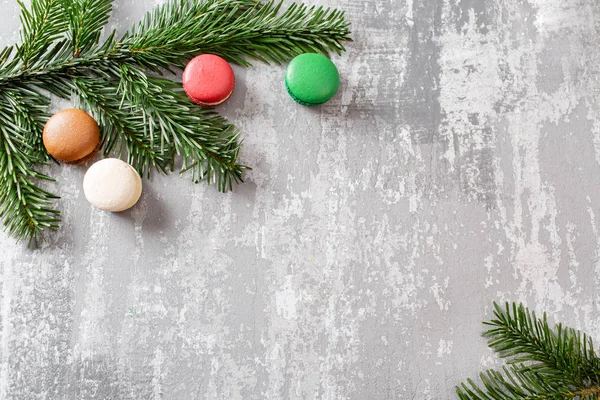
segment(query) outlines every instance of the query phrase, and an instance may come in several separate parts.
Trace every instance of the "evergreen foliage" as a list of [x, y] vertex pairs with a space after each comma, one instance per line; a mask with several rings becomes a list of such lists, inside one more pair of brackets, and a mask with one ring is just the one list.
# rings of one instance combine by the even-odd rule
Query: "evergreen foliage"
[[43, 127], [49, 116], [50, 94], [66, 99], [76, 98], [81, 106], [93, 115], [102, 127], [102, 153], [127, 159], [142, 175], [149, 176], [154, 169], [167, 174], [175, 168], [177, 156], [182, 158], [181, 174], [189, 171], [195, 183], [202, 180], [215, 184], [220, 191], [231, 190], [234, 184], [242, 182], [245, 167], [237, 162], [240, 146], [239, 131], [213, 111], [200, 108], [187, 99], [180, 84], [155, 75], [183, 68], [188, 60], [201, 53], [217, 54], [231, 62], [248, 67], [252, 60], [281, 64], [304, 52], [337, 53], [344, 51], [343, 42], [349, 41], [349, 26], [342, 11], [294, 4], [283, 10], [282, 4], [255, 0], [169, 0], [152, 11], [120, 39], [112, 31], [102, 43], [99, 39], [112, 11], [112, 0], [31, 0], [29, 5], [17, 0], [21, 7], [21, 43], [0, 50], [0, 213], [7, 231], [16, 238], [36, 241], [46, 229], [58, 229], [61, 214], [53, 207], [56, 197], [41, 187], [41, 182], [53, 179], [39, 172], [39, 167], [51, 161], [40, 140]]
[[548, 325], [546, 313], [540, 318], [521, 304], [506, 304], [504, 309], [494, 302], [494, 318], [485, 324], [490, 327], [483, 335], [489, 338], [488, 345], [501, 357], [506, 359], [508, 364], [500, 370], [488, 370], [480, 374], [480, 385], [470, 379], [456, 387], [459, 398], [463, 400], [532, 400], [536, 399], [571, 400], [597, 400], [600, 396], [600, 358], [596, 352], [591, 338], [584, 333], [559, 324], [553, 329]]

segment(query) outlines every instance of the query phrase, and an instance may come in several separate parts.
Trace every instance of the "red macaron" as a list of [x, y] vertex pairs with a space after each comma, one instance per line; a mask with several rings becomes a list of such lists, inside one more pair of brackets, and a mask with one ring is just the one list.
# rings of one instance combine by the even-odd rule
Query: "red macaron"
[[186, 93], [193, 102], [202, 106], [209, 107], [217, 106], [227, 100], [233, 92], [235, 85], [235, 75], [229, 63], [222, 58], [218, 56], [210, 54], [203, 54], [195, 58], [189, 62], [184, 71], [182, 79], [183, 86]]

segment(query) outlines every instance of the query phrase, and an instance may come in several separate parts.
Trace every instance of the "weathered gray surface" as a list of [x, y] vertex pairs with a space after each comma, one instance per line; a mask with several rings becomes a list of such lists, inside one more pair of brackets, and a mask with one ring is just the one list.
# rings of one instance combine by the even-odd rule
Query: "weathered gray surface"
[[[0, 235], [0, 399], [452, 399], [457, 382], [496, 361], [479, 335], [493, 300], [519, 300], [600, 337], [600, 7], [597, 0], [429, 0], [321, 1], [345, 8], [353, 24], [354, 40], [345, 55], [334, 58], [343, 76], [343, 89], [329, 105], [311, 110], [292, 103], [282, 86], [284, 68], [258, 65], [248, 70], [237, 69], [238, 85], [234, 97], [220, 110], [243, 130], [245, 142], [242, 159], [253, 168], [244, 185], [227, 195], [176, 177], [157, 177], [146, 185], [142, 200], [132, 211], [119, 215], [100, 213], [87, 204], [81, 189], [84, 167], [53, 168], [59, 182], [51, 188], [63, 196], [64, 227], [39, 251], [29, 251]], [[122, 32], [158, 1], [119, 0], [111, 24]], [[0, 31], [4, 44], [18, 39], [18, 13], [14, 0], [3, 1]]]

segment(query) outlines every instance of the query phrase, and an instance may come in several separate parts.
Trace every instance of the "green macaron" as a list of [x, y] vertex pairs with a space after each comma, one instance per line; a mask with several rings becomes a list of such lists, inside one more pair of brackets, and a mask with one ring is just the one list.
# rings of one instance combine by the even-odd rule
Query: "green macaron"
[[319, 54], [307, 53], [295, 57], [290, 63], [286, 71], [285, 82], [286, 88], [293, 100], [302, 105], [309, 106], [314, 106], [322, 104], [328, 101], [335, 95], [339, 88], [340, 80], [338, 71], [335, 65], [326, 56]]

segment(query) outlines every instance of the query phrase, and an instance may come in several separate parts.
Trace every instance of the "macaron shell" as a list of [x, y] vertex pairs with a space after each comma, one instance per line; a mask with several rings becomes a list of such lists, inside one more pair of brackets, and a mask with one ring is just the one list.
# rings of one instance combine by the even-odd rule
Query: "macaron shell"
[[84, 177], [83, 187], [85, 195], [89, 202], [97, 208], [105, 211], [118, 212], [124, 211], [134, 206], [140, 198], [142, 190], [142, 185], [141, 178], [135, 169], [128, 164], [120, 160], [109, 158], [100, 161], [91, 166]]
[[220, 104], [230, 97], [235, 87], [235, 76], [233, 70], [227, 61], [215, 55], [208, 54], [204, 54], [195, 58], [189, 62], [184, 71], [182, 79], [183, 86], [186, 93], [191, 100], [198, 104], [205, 106], [215, 106]]
[[87, 160], [97, 152], [100, 142], [100, 130], [95, 120], [83, 110], [75, 109], [67, 109], [54, 114], [47, 122], [43, 131], [43, 143], [49, 153], [58, 160], [69, 163], [79, 163], [83, 160]]
[[335, 65], [326, 56], [319, 54], [307, 53], [298, 56], [291, 61], [286, 71], [285, 81], [286, 87], [289, 93], [294, 100], [301, 104], [311, 106], [322, 104], [328, 101], [337, 93], [340, 83], [339, 73]]

